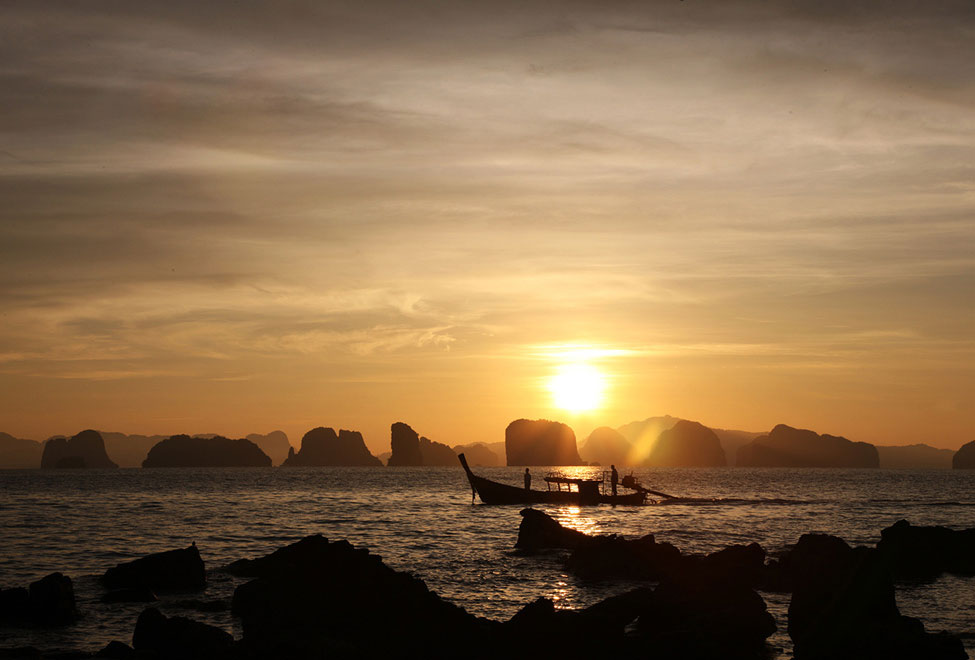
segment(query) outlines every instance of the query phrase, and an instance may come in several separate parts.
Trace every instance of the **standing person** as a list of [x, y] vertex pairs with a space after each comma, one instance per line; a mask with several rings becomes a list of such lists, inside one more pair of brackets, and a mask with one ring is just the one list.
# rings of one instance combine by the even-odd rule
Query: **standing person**
[[612, 494], [614, 497], [617, 495], [618, 473], [615, 465], [611, 465], [611, 486]]
[[530, 489], [532, 478], [530, 473], [529, 468], [526, 467], [524, 477], [524, 487], [526, 492], [531, 490]]

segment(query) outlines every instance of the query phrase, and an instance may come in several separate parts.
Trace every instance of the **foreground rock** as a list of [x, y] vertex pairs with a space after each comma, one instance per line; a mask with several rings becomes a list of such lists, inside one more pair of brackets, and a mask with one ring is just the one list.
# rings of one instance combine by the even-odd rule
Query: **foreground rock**
[[967, 657], [959, 639], [944, 633], [932, 634], [925, 632], [921, 621], [900, 615], [895, 600], [893, 581], [878, 550], [868, 548], [851, 548], [841, 539], [827, 535], [805, 534], [801, 538], [789, 555], [793, 592], [789, 608], [789, 633], [795, 644], [794, 652], [796, 660], [925, 658], [929, 660], [960, 660]]
[[952, 457], [952, 469], [975, 469], [975, 440], [962, 446]]
[[661, 432], [647, 460], [648, 465], [662, 467], [722, 467], [727, 463], [719, 438], [712, 430], [699, 423], [680, 419], [671, 429]]
[[0, 624], [7, 625], [55, 626], [70, 624], [78, 617], [72, 582], [69, 577], [56, 572], [30, 584], [28, 588], [14, 588], [0, 590]]
[[58, 468], [118, 468], [117, 464], [110, 460], [106, 452], [104, 440], [97, 431], [88, 429], [79, 433], [69, 439], [59, 437], [51, 438], [45, 443], [41, 459], [41, 468], [49, 469]]
[[508, 466], [569, 465], [580, 465], [584, 463], [578, 453], [575, 435], [571, 428], [564, 424], [552, 421], [519, 419], [510, 423], [505, 432], [506, 462]]
[[429, 591], [420, 579], [389, 568], [377, 557], [344, 541], [331, 543], [321, 535], [311, 536], [259, 559], [235, 562], [226, 569], [236, 575], [257, 577], [235, 589], [231, 611], [240, 617], [243, 630], [242, 650], [249, 657], [327, 657], [332, 654], [374, 658], [379, 653], [403, 658], [414, 654], [424, 657], [453, 656], [488, 639], [486, 627], [496, 625], [478, 619]]
[[133, 636], [133, 647], [136, 651], [161, 660], [217, 660], [234, 657], [234, 640], [230, 634], [218, 628], [179, 616], [167, 617], [154, 608], [148, 608], [139, 615]]
[[852, 442], [845, 438], [826, 434], [820, 435], [812, 431], [793, 428], [780, 423], [768, 435], [759, 437], [750, 443], [739, 447], [736, 464], [743, 467], [830, 467], [875, 468], [879, 466], [879, 454], [873, 445], [861, 442]]
[[571, 549], [586, 541], [589, 537], [583, 533], [563, 526], [546, 513], [530, 508], [520, 510], [522, 520], [520, 524], [516, 548], [526, 553], [532, 553], [547, 549]]
[[113, 568], [107, 570], [101, 579], [104, 586], [110, 590], [121, 589], [145, 589], [157, 591], [189, 591], [201, 589], [206, 586], [205, 567], [195, 543], [186, 548], [151, 554], [139, 559], [119, 564]]
[[376, 467], [381, 466], [381, 462], [369, 452], [360, 433], [356, 431], [341, 430], [337, 433], [330, 427], [317, 427], [305, 433], [302, 438], [300, 451], [295, 454], [292, 448], [283, 464], [285, 466], [357, 466]]
[[272, 461], [259, 447], [249, 440], [243, 439], [232, 440], [222, 436], [216, 436], [207, 438], [184, 435], [176, 435], [158, 443], [151, 448], [142, 464], [142, 468], [177, 467], [269, 467]]
[[944, 573], [971, 576], [975, 575], [975, 528], [958, 531], [939, 526], [912, 526], [907, 520], [900, 520], [892, 526], [883, 530], [877, 548], [895, 577], [901, 579], [933, 579]]

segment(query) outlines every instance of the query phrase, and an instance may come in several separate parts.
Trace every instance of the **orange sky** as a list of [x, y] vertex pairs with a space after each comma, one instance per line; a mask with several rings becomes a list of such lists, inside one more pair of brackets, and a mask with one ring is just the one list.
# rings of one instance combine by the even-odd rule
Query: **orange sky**
[[[374, 453], [388, 450], [390, 423], [403, 420], [431, 439], [451, 443], [502, 440], [506, 423], [520, 417], [561, 419], [583, 437], [593, 428], [669, 413], [719, 427], [762, 431], [779, 422], [879, 444], [925, 443], [954, 449], [975, 437], [975, 50], [966, 4], [885, 3], [882, 12], [817, 3], [336, 3], [289, 2], [264, 10], [176, 1], [149, 8], [114, 2], [21, 4], [2, 9], [0, 54], [0, 430], [36, 440], [89, 427], [134, 433], [217, 432], [234, 436], [282, 428], [296, 445], [303, 431], [318, 425], [361, 430]], [[604, 406], [583, 416], [555, 409], [545, 383], [567, 359], [561, 346], [590, 347], [588, 362], [607, 376]]]

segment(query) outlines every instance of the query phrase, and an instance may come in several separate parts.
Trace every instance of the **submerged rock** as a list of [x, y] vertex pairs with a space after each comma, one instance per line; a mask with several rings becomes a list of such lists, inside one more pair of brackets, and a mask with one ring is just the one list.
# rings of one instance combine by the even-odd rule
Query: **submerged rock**
[[271, 459], [254, 443], [245, 439], [232, 440], [221, 436], [207, 437], [191, 437], [187, 435], [176, 435], [158, 443], [151, 448], [142, 464], [143, 468], [174, 467], [267, 467], [271, 465]]
[[962, 445], [952, 458], [952, 469], [975, 469], [975, 441]]
[[519, 528], [518, 539], [515, 547], [529, 554], [540, 550], [557, 548], [568, 549], [574, 548], [589, 538], [586, 534], [565, 527], [548, 515], [538, 510], [530, 508], [526, 508], [519, 511], [522, 518]]
[[201, 589], [206, 586], [205, 566], [194, 542], [190, 547], [151, 554], [133, 561], [121, 563], [106, 571], [100, 580], [109, 589], [150, 589], [160, 591], [188, 591]]
[[305, 433], [302, 438], [300, 451], [295, 454], [291, 448], [283, 464], [285, 466], [357, 466], [376, 467], [381, 466], [381, 462], [369, 452], [360, 433], [356, 431], [340, 430], [337, 435], [333, 428], [317, 427]]
[[110, 460], [106, 452], [104, 440], [97, 431], [88, 429], [83, 431], [68, 439], [60, 437], [51, 438], [45, 443], [41, 459], [41, 468], [49, 469], [54, 468], [80, 467], [93, 468], [118, 468], [117, 464]]
[[862, 442], [853, 442], [845, 438], [826, 434], [820, 435], [813, 431], [793, 428], [780, 423], [767, 435], [758, 437], [753, 441], [739, 448], [736, 465], [746, 467], [834, 467], [875, 468], [879, 466], [879, 455], [875, 446]]
[[545, 420], [534, 420], [520, 419], [510, 423], [505, 432], [506, 462], [508, 466], [569, 465], [580, 465], [584, 464], [578, 453], [575, 435], [571, 428], [563, 423]]
[[726, 459], [718, 436], [710, 429], [699, 423], [681, 419], [671, 428], [660, 433], [647, 461], [647, 465], [663, 467], [718, 467], [726, 465]]
[[911, 579], [922, 578], [932, 579], [944, 573], [951, 573], [969, 576], [975, 575], [975, 528], [957, 531], [941, 526], [912, 526], [907, 520], [901, 520], [882, 531], [877, 548], [895, 577]]
[[133, 646], [136, 652], [149, 653], [160, 660], [217, 660], [233, 657], [234, 641], [230, 634], [218, 628], [179, 616], [167, 617], [155, 608], [148, 608], [139, 615], [133, 636]]
[[13, 588], [0, 590], [0, 624], [6, 624], [36, 626], [57, 626], [69, 624], [78, 618], [72, 580], [58, 571], [48, 575], [41, 579], [30, 584], [28, 588]]
[[129, 660], [135, 658], [137, 654], [133, 648], [123, 642], [117, 641], [112, 641], [95, 654], [94, 658], [104, 658], [112, 660]]

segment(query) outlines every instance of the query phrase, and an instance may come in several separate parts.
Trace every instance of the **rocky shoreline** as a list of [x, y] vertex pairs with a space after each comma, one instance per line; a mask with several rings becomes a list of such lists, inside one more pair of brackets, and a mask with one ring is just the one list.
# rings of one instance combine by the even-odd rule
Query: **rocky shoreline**
[[[229, 603], [185, 600], [189, 609], [229, 608], [243, 632], [238, 640], [220, 628], [182, 616], [167, 616], [152, 605], [158, 593], [191, 594], [207, 586], [207, 572], [196, 545], [150, 555], [107, 569], [101, 578], [101, 603], [146, 602], [131, 637], [88, 652], [64, 652], [23, 648], [0, 649], [0, 658], [313, 658], [330, 656], [515, 657], [558, 649], [558, 655], [580, 658], [611, 648], [634, 657], [681, 658], [766, 658], [777, 652], [766, 641], [777, 630], [760, 591], [791, 592], [787, 626], [796, 658], [904, 658], [961, 659], [967, 656], [957, 635], [927, 632], [921, 621], [899, 614], [894, 594], [895, 580], [932, 579], [944, 572], [967, 576], [975, 575], [975, 529], [956, 531], [941, 527], [916, 527], [903, 520], [884, 530], [876, 548], [853, 548], [836, 536], [808, 533], [780, 557], [769, 560], [759, 544], [732, 546], [705, 556], [688, 555], [650, 535], [631, 540], [616, 536], [589, 536], [566, 528], [539, 510], [524, 509], [515, 552], [527, 555], [567, 550], [566, 569], [583, 580], [630, 580], [633, 589], [578, 611], [556, 610], [553, 602], [543, 597], [527, 604], [506, 622], [476, 617], [429, 590], [420, 578], [391, 568], [366, 550], [314, 534], [262, 557], [238, 560], [215, 571], [242, 579]], [[80, 616], [70, 578], [56, 572], [24, 588], [0, 589], [0, 627], [71, 626]]]

